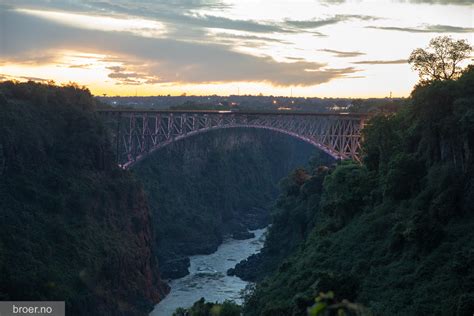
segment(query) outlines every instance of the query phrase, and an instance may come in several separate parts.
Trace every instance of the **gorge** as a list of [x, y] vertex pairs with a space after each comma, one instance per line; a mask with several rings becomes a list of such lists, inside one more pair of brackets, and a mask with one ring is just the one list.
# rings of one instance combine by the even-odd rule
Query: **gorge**
[[129, 171], [120, 170], [115, 164], [112, 149], [108, 140], [107, 131], [93, 111], [99, 105], [88, 91], [75, 86], [59, 87], [34, 83], [5, 82], [0, 87], [1, 117], [0, 134], [2, 230], [0, 249], [0, 297], [9, 300], [24, 298], [32, 300], [66, 300], [68, 311], [79, 314], [142, 315], [166, 295], [170, 288], [160, 279], [181, 277], [188, 274], [189, 255], [213, 253], [227, 235], [237, 234], [267, 226], [270, 220], [269, 209], [278, 192], [277, 181], [296, 166], [304, 165], [314, 151], [313, 147], [289, 137], [262, 130], [252, 131], [238, 129], [204, 134], [170, 145]]
[[187, 256], [197, 254], [209, 254], [215, 251], [225, 236], [265, 227], [270, 223], [269, 209], [278, 193], [278, 181], [291, 170], [298, 166], [304, 166], [315, 150], [312, 146], [288, 136], [265, 130], [237, 129], [217, 130], [176, 142], [161, 149], [134, 167], [131, 172], [143, 182], [151, 210], [156, 236], [156, 250], [161, 266], [161, 271], [164, 278], [172, 278], [184, 276], [187, 272]]
[[147, 315], [170, 291], [168, 280], [199, 275], [194, 255], [214, 253], [225, 240], [271, 225], [261, 251], [229, 269], [221, 278], [239, 278], [257, 283], [244, 298], [242, 308], [230, 303], [217, 304], [199, 301], [189, 308], [186, 301], [175, 315], [224, 315], [223, 310], [233, 310], [229, 315], [272, 316], [303, 315], [317, 308], [339, 308], [349, 315], [470, 315], [474, 309], [474, 235], [473, 226], [474, 68], [469, 66], [458, 79], [421, 84], [415, 87], [409, 100], [395, 113], [374, 116], [364, 130], [363, 159], [361, 163], [346, 161], [335, 163], [309, 146], [285, 136], [262, 130], [233, 129], [211, 132], [189, 138], [163, 148], [128, 170], [122, 170], [116, 164], [106, 128], [94, 110], [103, 106], [85, 89], [72, 85], [61, 87], [50, 84], [7, 82], [0, 84], [0, 300], [64, 300], [68, 311], [74, 315]]

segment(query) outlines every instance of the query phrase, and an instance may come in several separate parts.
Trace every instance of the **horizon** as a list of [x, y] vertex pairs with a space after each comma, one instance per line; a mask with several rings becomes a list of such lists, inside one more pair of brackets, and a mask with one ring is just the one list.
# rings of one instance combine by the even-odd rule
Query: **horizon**
[[126, 95], [99, 95], [91, 94], [95, 97], [104, 98], [133, 98], [164, 97], [203, 97], [201, 98], [210, 97], [224, 98], [237, 97], [253, 97], [272, 98], [305, 99], [311, 99], [315, 98], [324, 99], [351, 99], [355, 100], [360, 99], [404, 99], [408, 97], [398, 97], [394, 96], [372, 97], [361, 98], [357, 97], [348, 97], [330, 96], [326, 97], [316, 96], [309, 96], [271, 95], [240, 94], [240, 95], [235, 94], [223, 95], [211, 94], [213, 95], [202, 94], [204, 95], [170, 95]]
[[472, 42], [474, 31], [472, 20], [473, 7], [470, 1], [388, 0], [375, 4], [367, 1], [317, 0], [259, 2], [210, 0], [166, 2], [160, 1], [138, 3], [131, 1], [58, 1], [4, 0], [0, 6], [2, 25], [0, 32], [0, 80], [10, 80], [46, 82], [52, 80], [59, 84], [73, 82], [86, 87], [96, 96], [107, 95], [124, 97], [170, 95], [206, 96], [259, 95], [289, 97], [332, 98], [391, 98], [408, 97], [419, 78], [407, 62], [410, 52], [419, 47], [426, 47], [432, 37], [443, 35]]

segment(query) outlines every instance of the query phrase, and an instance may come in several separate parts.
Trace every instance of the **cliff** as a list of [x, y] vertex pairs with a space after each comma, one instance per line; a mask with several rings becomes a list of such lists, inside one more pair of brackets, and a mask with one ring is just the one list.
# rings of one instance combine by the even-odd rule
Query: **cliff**
[[336, 304], [347, 300], [363, 304], [375, 315], [471, 315], [474, 308], [474, 223], [474, 163], [472, 153], [474, 146], [474, 68], [470, 66], [459, 80], [438, 81], [417, 86], [412, 93], [410, 103], [394, 115], [373, 117], [364, 130], [363, 165], [345, 161], [334, 168], [311, 168], [294, 172], [283, 181], [282, 192], [275, 206], [272, 226], [261, 254], [241, 263], [235, 272], [247, 278], [259, 280], [255, 289], [248, 297], [244, 309], [244, 315], [305, 315], [319, 293], [332, 291], [336, 294], [331, 301]]
[[154, 241], [150, 213], [142, 186], [132, 175], [116, 168], [106, 131], [92, 110], [97, 106], [88, 91], [73, 85], [65, 87], [27, 83], [4, 82], [0, 87], [0, 300], [65, 300], [68, 314], [77, 315], [145, 315], [167, 293], [168, 288], [160, 279], [157, 262], [152, 245]]

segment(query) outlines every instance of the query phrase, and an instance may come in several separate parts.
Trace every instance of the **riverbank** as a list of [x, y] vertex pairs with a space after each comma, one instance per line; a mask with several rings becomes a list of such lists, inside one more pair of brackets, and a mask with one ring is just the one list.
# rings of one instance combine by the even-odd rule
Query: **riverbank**
[[189, 307], [196, 301], [203, 297], [206, 301], [213, 302], [223, 302], [226, 300], [231, 300], [239, 304], [242, 304], [242, 292], [249, 283], [235, 276], [227, 276], [227, 269], [233, 268], [239, 262], [254, 254], [258, 253], [263, 246], [265, 237], [266, 228], [252, 231], [251, 232], [255, 234], [254, 238], [243, 240], [228, 238], [218, 247], [217, 251], [209, 255], [198, 255], [190, 257], [190, 274], [182, 278], [170, 281], [171, 291], [160, 303], [156, 305], [150, 316], [170, 316], [179, 307]]
[[373, 117], [364, 128], [363, 163], [343, 162], [334, 167], [295, 171], [282, 181], [282, 193], [277, 201], [265, 246], [260, 255], [241, 264], [236, 273], [244, 278], [263, 277], [244, 306], [244, 316], [281, 315], [304, 315], [320, 294], [331, 292], [328, 304], [338, 304], [348, 300], [363, 305], [375, 315], [471, 315], [474, 308], [474, 215], [474, 110], [474, 67], [469, 67], [458, 80], [432, 83], [416, 86], [405, 109], [394, 114]]

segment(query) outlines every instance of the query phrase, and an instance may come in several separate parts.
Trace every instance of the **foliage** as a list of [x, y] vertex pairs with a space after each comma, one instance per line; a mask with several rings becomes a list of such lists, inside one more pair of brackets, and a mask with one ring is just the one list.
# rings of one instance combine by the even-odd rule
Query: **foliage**
[[419, 48], [414, 50], [409, 57], [409, 63], [412, 64], [413, 69], [419, 72], [420, 79], [424, 82], [438, 80], [444, 80], [455, 79], [459, 77], [461, 73], [461, 69], [459, 63], [464, 59], [469, 58], [472, 47], [466, 40], [454, 40], [448, 36], [438, 36], [440, 37], [433, 38], [426, 49]]
[[304, 174], [301, 170], [288, 176], [283, 182], [282, 193], [277, 202], [272, 225], [259, 260], [266, 277], [258, 282], [252, 294], [247, 297], [244, 307], [245, 315], [305, 315], [308, 307], [314, 305], [314, 297], [333, 290], [334, 295], [321, 297], [314, 307], [313, 313], [324, 306], [324, 312], [336, 312], [327, 306], [347, 301], [358, 302], [366, 306], [376, 315], [470, 315], [474, 309], [474, 255], [473, 206], [474, 200], [474, 119], [474, 67], [468, 67], [457, 80], [438, 81], [417, 86], [405, 108], [392, 115], [378, 116], [371, 119], [364, 131], [363, 164], [341, 163], [334, 167], [313, 168]]
[[367, 113], [391, 113], [396, 111], [405, 105], [407, 99], [401, 98], [393, 98], [379, 98], [359, 99], [355, 99], [351, 100], [352, 105], [349, 109], [350, 112]]
[[242, 307], [230, 301], [224, 301], [222, 304], [216, 303], [205, 302], [204, 298], [202, 298], [195, 302], [192, 307], [188, 309], [182, 308], [178, 308], [173, 314], [173, 316], [240, 316], [242, 312]]
[[151, 253], [151, 244], [145, 240], [151, 237], [149, 215], [141, 185], [127, 173], [120, 170], [115, 165], [106, 131], [93, 111], [97, 104], [88, 91], [75, 85], [60, 87], [49, 84], [6, 82], [0, 84], [0, 95], [4, 96], [0, 109], [0, 243], [0, 298], [4, 300], [64, 300], [69, 313], [76, 315], [107, 314], [144, 315], [167, 289], [158, 278], [155, 258]]
[[349, 221], [355, 214], [361, 211], [364, 204], [364, 199], [369, 189], [370, 181], [369, 176], [366, 169], [351, 161], [343, 163], [331, 173], [325, 177], [323, 185], [324, 187], [322, 198], [320, 205], [321, 209], [335, 219], [345, 223]]
[[347, 300], [343, 300], [340, 302], [335, 301], [333, 292], [331, 291], [325, 293], [321, 292], [315, 299], [315, 304], [308, 309], [308, 315], [311, 316], [348, 316], [352, 315], [361, 316], [369, 316], [373, 314], [360, 304], [351, 303], [351, 302]]

